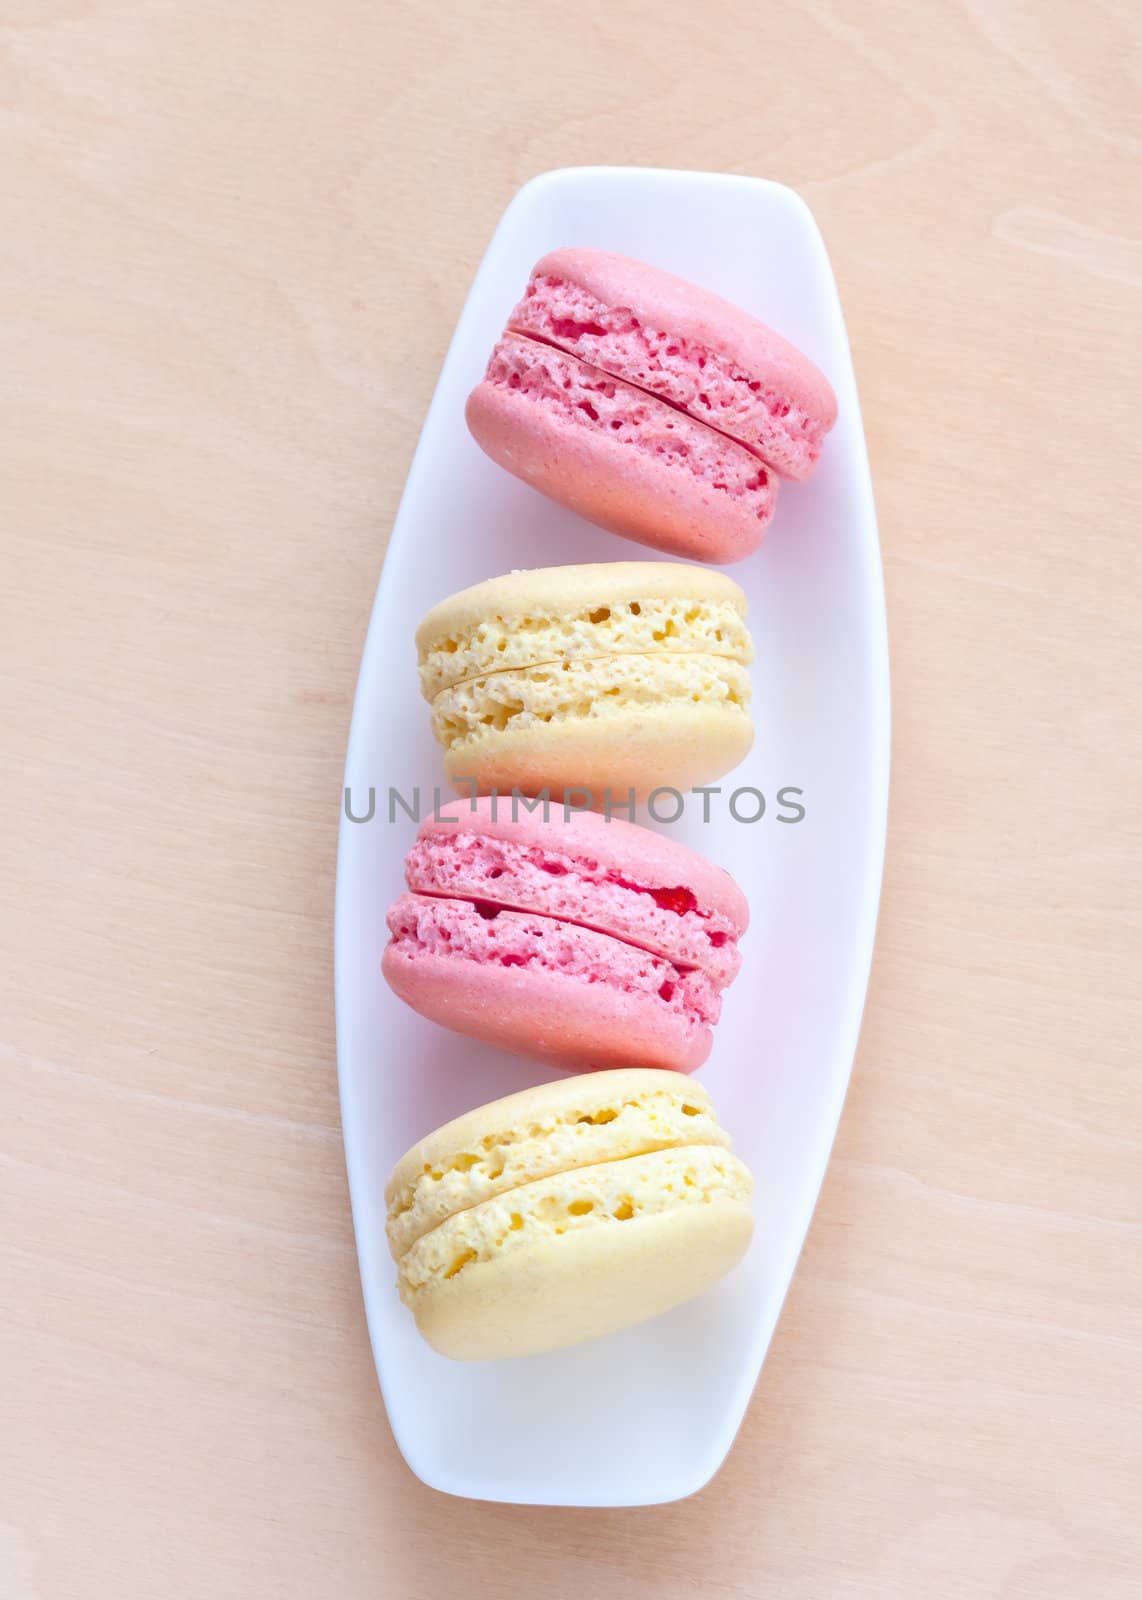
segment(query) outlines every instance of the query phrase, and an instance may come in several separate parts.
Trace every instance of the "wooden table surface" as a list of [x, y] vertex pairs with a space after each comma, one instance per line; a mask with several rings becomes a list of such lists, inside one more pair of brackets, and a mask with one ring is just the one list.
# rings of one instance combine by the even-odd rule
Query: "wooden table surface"
[[[0, 1108], [0, 1598], [16, 1600], [437, 1596], [668, 1600], [1017, 1597], [1132, 1600], [1139, 1594], [1140, 1390], [1139, 642], [1140, 28], [1130, 0], [876, 0], [729, 0], [718, 9], [584, 0], [573, 17], [513, 0], [329, 0], [315, 7], [189, 0], [8, 0], [2, 28], [3, 542], [3, 1102]], [[331, 998], [331, 911], [341, 764], [360, 649], [385, 540], [437, 371], [471, 275], [501, 210], [524, 179], [551, 166], [598, 162], [685, 166], [775, 176], [806, 195], [830, 245], [851, 331], [878, 489], [893, 651], [895, 747], [890, 845], [877, 958], [852, 1093], [809, 1243], [738, 1443], [714, 1484], [685, 1504], [623, 1513], [522, 1509], [452, 1501], [420, 1486], [396, 1454], [376, 1387], [359, 1299], [338, 1124]]]

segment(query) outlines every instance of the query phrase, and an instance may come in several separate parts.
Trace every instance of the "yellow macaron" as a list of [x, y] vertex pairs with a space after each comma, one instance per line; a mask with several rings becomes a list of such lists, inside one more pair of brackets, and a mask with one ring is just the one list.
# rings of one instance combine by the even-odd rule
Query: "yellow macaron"
[[396, 1164], [386, 1189], [388, 1239], [397, 1268], [399, 1292], [426, 1340], [441, 1353], [459, 1360], [494, 1359], [560, 1348], [641, 1322], [701, 1293], [743, 1256], [753, 1232], [751, 1174], [731, 1150], [703, 1087], [672, 1072], [637, 1068], [588, 1074], [538, 1086], [469, 1112], [421, 1140]]
[[741, 762], [753, 742], [748, 665], [753, 655], [742, 588], [720, 572], [677, 563], [621, 562], [519, 571], [480, 583], [441, 602], [425, 617], [416, 634], [422, 683], [450, 781], [474, 780], [478, 792], [592, 789], [601, 804], [604, 793], [645, 795], [657, 786], [684, 788], [715, 780]]

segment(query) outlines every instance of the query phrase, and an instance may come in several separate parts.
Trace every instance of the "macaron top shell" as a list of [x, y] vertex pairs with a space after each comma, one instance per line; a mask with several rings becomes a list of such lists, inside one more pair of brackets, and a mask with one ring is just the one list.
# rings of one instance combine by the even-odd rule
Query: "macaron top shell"
[[443, 600], [427, 613], [415, 634], [419, 646], [432, 636], [481, 620], [491, 611], [506, 617], [542, 610], [564, 612], [636, 599], [667, 600], [681, 596], [689, 599], [729, 602], [744, 615], [746, 600], [743, 590], [731, 577], [714, 569], [677, 562], [629, 561], [588, 563], [521, 569], [482, 581]]
[[[418, 839], [429, 840], [471, 833], [588, 862], [594, 874], [611, 873], [653, 903], [678, 915], [691, 904], [704, 915], [715, 914], [729, 924], [735, 937], [745, 933], [749, 919], [748, 900], [730, 874], [679, 841], [614, 815], [610, 818], [594, 811], [569, 811], [557, 802], [548, 807], [546, 817], [541, 803], [531, 810], [507, 797], [482, 797], [449, 805], [421, 824]], [[673, 899], [654, 901], [654, 890]]]
[[608, 305], [629, 308], [651, 324], [685, 336], [748, 369], [771, 368], [794, 399], [820, 413], [831, 424], [836, 418], [836, 397], [826, 377], [799, 349], [750, 313], [713, 292], [658, 267], [613, 253], [583, 248], [562, 248], [545, 255], [533, 268], [533, 278], [556, 277], [577, 284]]
[[660, 396], [750, 447], [790, 477], [808, 477], [819, 455], [822, 438], [836, 420], [836, 397], [825, 375], [800, 351], [769, 326], [719, 296], [659, 268], [621, 256], [589, 249], [560, 249], [542, 258], [534, 268], [526, 293], [509, 320], [511, 330], [551, 343], [612, 374]]
[[614, 1126], [627, 1103], [648, 1104], [665, 1095], [668, 1105], [694, 1106], [713, 1124], [714, 1116], [709, 1093], [702, 1085], [666, 1070], [628, 1068], [555, 1079], [528, 1087], [458, 1115], [415, 1142], [394, 1165], [383, 1193], [391, 1210], [419, 1182], [424, 1170], [452, 1163], [457, 1156], [476, 1148], [489, 1135], [493, 1144], [504, 1145], [521, 1137], [546, 1139], [552, 1131], [582, 1125], [609, 1127], [605, 1148], [617, 1150], [626, 1138], [623, 1128]]
[[522, 569], [481, 581], [440, 601], [424, 617], [416, 632], [416, 643], [422, 651], [440, 639], [480, 623], [492, 615], [508, 621], [532, 615], [575, 615], [584, 610], [641, 601], [672, 601], [682, 599], [700, 603], [726, 604], [744, 618], [747, 601], [741, 586], [724, 573], [711, 568], [677, 562], [625, 561], [588, 563]]
[[696, 1144], [729, 1145], [703, 1087], [672, 1072], [635, 1067], [569, 1078], [537, 1086], [462, 1115], [419, 1141], [397, 1162], [386, 1187], [388, 1237], [395, 1259], [443, 1218], [517, 1186], [572, 1169], [670, 1147]]
[[728, 657], [745, 665], [752, 661], [753, 647], [745, 622], [746, 597], [735, 581], [716, 571], [674, 563], [620, 562], [521, 570], [482, 582], [442, 601], [427, 614], [416, 631], [423, 694], [431, 701], [440, 692], [468, 679], [520, 667], [625, 654], [701, 653]]

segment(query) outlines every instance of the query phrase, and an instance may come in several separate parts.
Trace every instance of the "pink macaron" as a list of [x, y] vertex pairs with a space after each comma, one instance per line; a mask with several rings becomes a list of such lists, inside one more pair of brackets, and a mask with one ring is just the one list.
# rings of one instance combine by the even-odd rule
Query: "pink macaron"
[[528, 811], [501, 797], [458, 803], [423, 824], [404, 865], [408, 887], [388, 912], [391, 939], [381, 965], [388, 983], [403, 1000], [433, 1021], [514, 1052], [547, 1058], [571, 1069], [643, 1066], [692, 1071], [707, 1060], [724, 990], [741, 964], [737, 942], [749, 922], [746, 900], [730, 875], [679, 843], [635, 824], [589, 812], [566, 815], [560, 805]]
[[623, 257], [589, 249], [563, 249], [541, 259], [467, 406], [468, 425], [481, 448], [506, 469], [602, 526], [668, 553], [721, 563], [737, 561], [756, 548], [774, 511], [779, 476], [802, 480], [811, 475], [836, 415], [835, 395], [823, 374], [789, 342], [738, 307], [663, 270]]

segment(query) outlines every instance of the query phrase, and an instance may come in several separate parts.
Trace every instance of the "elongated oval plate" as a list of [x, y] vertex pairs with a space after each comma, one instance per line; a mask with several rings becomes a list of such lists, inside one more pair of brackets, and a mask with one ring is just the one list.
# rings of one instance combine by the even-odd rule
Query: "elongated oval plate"
[[[615, 1506], [665, 1502], [698, 1490], [723, 1462], [756, 1381], [811, 1218], [846, 1092], [866, 993], [882, 873], [889, 758], [888, 672], [882, 577], [865, 442], [842, 315], [825, 248], [808, 208], [792, 190], [752, 178], [654, 170], [589, 168], [551, 172], [527, 185], [509, 206], [480, 268], [447, 356], [406, 486], [375, 603], [358, 686], [345, 774], [354, 816], [365, 817], [373, 788], [375, 815], [341, 824], [336, 911], [337, 1034], [344, 1137], [364, 1297], [375, 1360], [394, 1434], [409, 1465], [425, 1483], [454, 1494], [510, 1502]], [[510, 568], [653, 556], [552, 504], [487, 461], [466, 433], [463, 405], [537, 257], [566, 244], [612, 249], [668, 268], [746, 307], [802, 347], [831, 377], [840, 417], [811, 483], [785, 486], [762, 550], [731, 570], [747, 591], [756, 646], [756, 750], [708, 804], [692, 800], [675, 834], [735, 872], [753, 907], [743, 973], [727, 997], [711, 1060], [701, 1075], [757, 1182], [758, 1231], [747, 1260], [707, 1296], [640, 1328], [557, 1354], [491, 1364], [452, 1364], [424, 1346], [397, 1297], [384, 1235], [384, 1182], [392, 1163], [415, 1138], [463, 1110], [553, 1075], [430, 1025], [391, 996], [379, 975], [387, 906], [402, 887], [402, 860], [415, 828], [390, 788], [430, 809], [442, 768], [418, 691], [413, 631], [420, 614], [447, 593]], [[766, 796], [766, 814], [754, 823], [730, 816], [731, 790], [749, 787]], [[781, 788], [801, 789], [802, 820], [778, 800]], [[743, 819], [757, 813], [757, 797], [739, 794], [734, 808]]]

